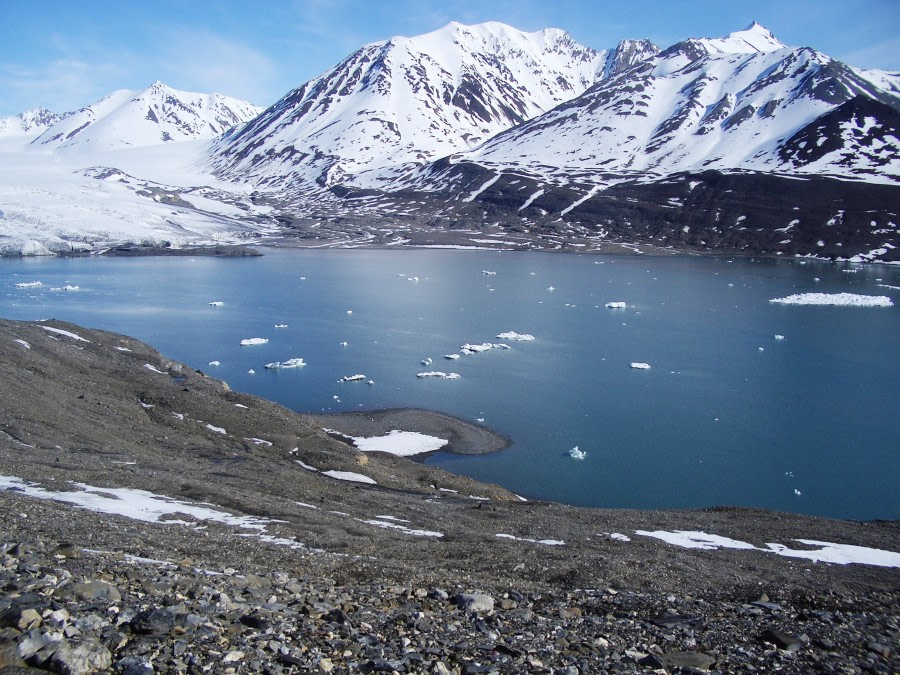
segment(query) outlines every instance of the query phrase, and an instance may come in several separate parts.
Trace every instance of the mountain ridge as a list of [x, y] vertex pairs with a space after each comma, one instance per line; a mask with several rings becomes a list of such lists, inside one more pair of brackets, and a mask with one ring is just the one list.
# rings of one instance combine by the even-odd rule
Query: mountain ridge
[[[453, 232], [494, 230], [522, 237], [521, 248], [598, 248], [612, 238], [676, 250], [809, 256], [851, 260], [898, 260], [900, 153], [896, 116], [900, 106], [900, 74], [853, 68], [811, 48], [786, 46], [758, 22], [720, 38], [691, 38], [661, 49], [648, 40], [623, 40], [613, 49], [597, 50], [577, 43], [561, 28], [526, 33], [496, 22], [468, 26], [454, 22], [422, 36], [392, 38], [362, 46], [328, 71], [296, 88], [261, 112], [249, 105], [218, 117], [210, 106], [174, 104], [170, 127], [164, 111], [147, 103], [171, 98], [160, 82], [139, 93], [120, 91], [61, 120], [31, 115], [52, 124], [29, 145], [70, 159], [78, 175], [110, 183], [112, 176], [128, 175], [125, 187], [175, 209], [154, 219], [154, 234], [139, 241], [179, 246], [189, 243], [177, 228], [197, 233], [196, 220], [228, 214], [228, 232], [269, 238], [274, 230], [291, 239], [332, 242], [437, 243], [453, 240]], [[179, 179], [160, 169], [157, 151], [151, 181], [137, 162], [116, 166], [135, 153], [121, 153], [121, 148], [182, 147], [165, 161], [178, 161]], [[11, 217], [40, 243], [45, 211], [26, 206]], [[800, 179], [835, 197], [808, 204], [810, 192]], [[5, 118], [7, 133], [24, 133], [25, 118]], [[10, 246], [43, 250], [22, 235]], [[170, 143], [199, 137], [212, 139], [199, 145]], [[120, 125], [114, 113], [124, 106], [131, 112]], [[93, 155], [104, 149], [118, 149], [116, 157]], [[702, 185], [703, 201], [694, 199], [694, 185]], [[773, 200], [766, 190], [786, 191]], [[18, 201], [28, 191], [12, 191]]]

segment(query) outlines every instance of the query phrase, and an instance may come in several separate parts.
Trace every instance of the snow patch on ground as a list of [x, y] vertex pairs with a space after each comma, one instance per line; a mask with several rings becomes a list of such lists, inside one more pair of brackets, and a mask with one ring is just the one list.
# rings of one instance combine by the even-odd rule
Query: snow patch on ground
[[339, 480], [369, 484], [377, 484], [375, 480], [362, 474], [352, 472], [333, 470], [323, 471], [322, 474], [330, 477]]
[[348, 437], [358, 449], [364, 452], [383, 452], [399, 456], [409, 456], [436, 451], [448, 444], [448, 440], [416, 432], [396, 430], [392, 430], [385, 435], [372, 437]]
[[[196, 527], [196, 521], [213, 521], [243, 529], [256, 530], [256, 536], [266, 537], [267, 541], [297, 548], [304, 547], [301, 543], [291, 540], [276, 540], [265, 534], [267, 527], [278, 521], [250, 516], [240, 516], [194, 503], [178, 500], [141, 489], [96, 487], [81, 483], [69, 483], [74, 490], [64, 491], [51, 491], [11, 476], [0, 476], [0, 489], [23, 493], [31, 497], [67, 503], [90, 511], [121, 516], [141, 521], [168, 525], [177, 524]], [[171, 517], [176, 515], [188, 516], [191, 520]]]
[[715, 550], [719, 548], [760, 551], [788, 557], [835, 564], [862, 564], [874, 566], [900, 568], [900, 553], [866, 547], [804, 539], [794, 539], [797, 543], [816, 548], [806, 549], [793, 549], [781, 543], [767, 543], [764, 549], [749, 543], [700, 531], [651, 531], [637, 530], [634, 534], [658, 539], [680, 547], [704, 550]]

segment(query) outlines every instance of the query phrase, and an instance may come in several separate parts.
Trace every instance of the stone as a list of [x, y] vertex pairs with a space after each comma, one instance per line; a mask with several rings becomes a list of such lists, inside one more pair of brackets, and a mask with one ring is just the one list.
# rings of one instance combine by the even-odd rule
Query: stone
[[167, 633], [175, 627], [175, 617], [170, 611], [163, 609], [154, 609], [150, 610], [145, 610], [139, 613], [131, 620], [130, 625], [132, 632], [146, 635]]
[[99, 642], [92, 639], [87, 639], [76, 643], [67, 641], [61, 642], [51, 658], [50, 663], [52, 669], [64, 675], [83, 675], [107, 669], [112, 665], [112, 656], [108, 649]]
[[660, 661], [670, 670], [679, 668], [688, 669], [694, 669], [704, 671], [710, 671], [716, 662], [715, 658], [709, 655], [699, 652], [689, 652], [681, 651], [679, 652], [671, 652], [664, 654], [660, 657]]
[[760, 636], [760, 640], [773, 644], [779, 649], [790, 652], [798, 651], [802, 645], [800, 640], [788, 634], [776, 629], [769, 627]]
[[492, 597], [486, 594], [474, 593], [462, 593], [457, 596], [457, 606], [462, 610], [466, 612], [485, 613], [492, 612], [494, 608], [494, 601]]
[[72, 585], [68, 591], [68, 595], [73, 596], [78, 599], [87, 602], [96, 602], [119, 603], [121, 600], [121, 595], [118, 589], [113, 585], [103, 581], [97, 580], [86, 580]]

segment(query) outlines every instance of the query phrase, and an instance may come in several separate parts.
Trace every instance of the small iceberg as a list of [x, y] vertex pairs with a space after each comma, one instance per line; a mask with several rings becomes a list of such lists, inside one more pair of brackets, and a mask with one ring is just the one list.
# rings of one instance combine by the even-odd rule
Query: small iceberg
[[888, 296], [876, 296], [848, 293], [802, 293], [779, 298], [770, 299], [769, 302], [774, 304], [797, 305], [819, 305], [842, 306], [873, 307], [893, 307], [893, 301]]
[[260, 345], [268, 343], [268, 338], [263, 338], [255, 337], [253, 338], [242, 339], [239, 343], [243, 346], [247, 346]]
[[217, 360], [213, 360], [208, 363], [208, 365], [213, 366], [218, 366], [220, 365], [220, 361]]
[[494, 272], [496, 271], [482, 270], [482, 274], [488, 276], [494, 276], [498, 273]]
[[281, 329], [286, 328], [289, 326], [287, 324], [283, 323], [278, 323], [280, 324], [276, 324], [273, 326], [277, 329]]
[[275, 362], [266, 364], [264, 368], [272, 370], [303, 367], [306, 363], [303, 358], [297, 358], [292, 358], [282, 362]]
[[210, 306], [219, 307], [224, 305], [224, 301], [212, 301], [208, 303]]
[[421, 365], [426, 366], [427, 366], [431, 365], [432, 361], [433, 360], [429, 357], [420, 361]]
[[429, 371], [427, 372], [423, 372], [417, 373], [417, 378], [426, 378], [449, 379], [459, 379], [460, 375], [456, 373], [447, 373], [439, 371]]
[[43, 285], [41, 281], [35, 281], [33, 282], [24, 282], [16, 283], [15, 286], [17, 288], [29, 288], [40, 287]]
[[649, 363], [643, 362], [631, 362], [630, 367], [633, 369], [650, 369], [651, 367]]
[[520, 334], [513, 331], [497, 334], [496, 337], [498, 339], [502, 339], [516, 341], [531, 341], [536, 340], [534, 336], [530, 334]]
[[60, 287], [55, 287], [51, 288], [51, 291], [57, 291], [55, 292], [64, 291], [79, 291], [80, 287], [76, 285], [67, 285]]
[[569, 452], [569, 456], [577, 460], [582, 460], [586, 458], [586, 451], [580, 450], [576, 444]]
[[780, 334], [776, 334], [774, 337], [775, 340], [781, 341], [785, 339], [785, 336]]
[[455, 360], [460, 358], [460, 354], [447, 354], [443, 356], [445, 357], [443, 358], [450, 360]]
[[620, 301], [613, 301], [605, 303], [605, 308], [616, 309], [622, 309], [627, 308], [627, 303]]
[[344, 382], [364, 381], [367, 377], [363, 374], [355, 374], [353, 375], [344, 376], [338, 381]]

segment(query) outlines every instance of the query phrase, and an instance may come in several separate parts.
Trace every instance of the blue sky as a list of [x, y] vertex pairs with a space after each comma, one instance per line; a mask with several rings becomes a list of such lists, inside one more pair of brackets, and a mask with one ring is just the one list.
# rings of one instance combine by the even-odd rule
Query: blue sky
[[43, 106], [60, 113], [84, 106], [117, 89], [142, 89], [157, 79], [185, 91], [217, 92], [269, 105], [293, 88], [323, 72], [363, 44], [400, 35], [416, 35], [435, 30], [452, 20], [468, 23], [499, 21], [528, 32], [554, 26], [568, 30], [577, 41], [597, 49], [611, 48], [621, 39], [646, 37], [663, 47], [688, 37], [719, 37], [758, 21], [790, 46], [809, 46], [855, 66], [900, 71], [900, 0], [575, 0], [6, 0], [0, 19], [0, 117]]

